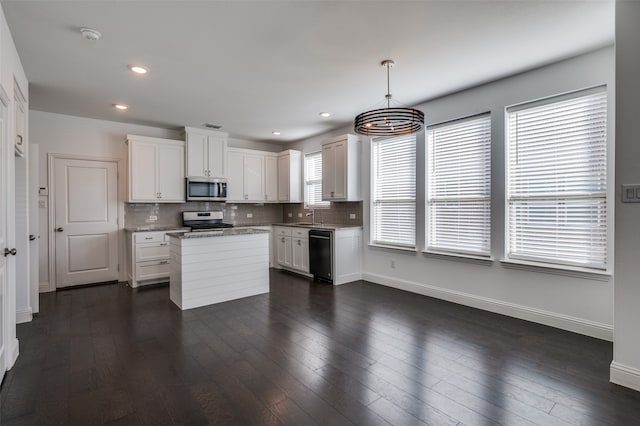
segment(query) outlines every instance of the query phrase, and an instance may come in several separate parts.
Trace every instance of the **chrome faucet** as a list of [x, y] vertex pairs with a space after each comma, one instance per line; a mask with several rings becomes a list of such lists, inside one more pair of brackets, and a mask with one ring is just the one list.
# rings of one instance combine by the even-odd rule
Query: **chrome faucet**
[[315, 210], [313, 209], [311, 209], [309, 213], [306, 213], [307, 218], [308, 217], [311, 216], [312, 220], [312, 225], [315, 225]]

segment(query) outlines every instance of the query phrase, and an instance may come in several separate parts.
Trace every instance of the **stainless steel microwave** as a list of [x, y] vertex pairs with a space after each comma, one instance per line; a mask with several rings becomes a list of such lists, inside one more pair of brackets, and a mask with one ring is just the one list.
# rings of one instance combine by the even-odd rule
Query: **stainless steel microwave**
[[187, 201], [225, 201], [227, 197], [227, 182], [225, 178], [195, 177], [187, 177], [186, 182], [186, 187]]

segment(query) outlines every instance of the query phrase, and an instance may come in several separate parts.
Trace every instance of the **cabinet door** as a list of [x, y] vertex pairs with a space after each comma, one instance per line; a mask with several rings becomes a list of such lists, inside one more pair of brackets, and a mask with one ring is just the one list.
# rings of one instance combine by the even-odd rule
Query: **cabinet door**
[[334, 180], [333, 184], [334, 190], [333, 188], [334, 193], [332, 198], [337, 199], [346, 199], [347, 179], [347, 145], [346, 141], [341, 141], [333, 144], [333, 176]]
[[278, 156], [278, 200], [281, 202], [289, 202], [290, 172], [290, 156], [288, 155]]
[[335, 176], [334, 167], [335, 160], [333, 144], [322, 145], [322, 200], [332, 200], [335, 190]]
[[226, 177], [225, 163], [227, 143], [225, 139], [208, 135], [208, 151], [207, 155], [208, 161], [208, 176], [213, 177]]
[[285, 237], [285, 266], [291, 267], [293, 263], [292, 260], [292, 238], [290, 237]]
[[158, 183], [159, 201], [172, 202], [185, 202], [185, 189], [184, 158], [184, 146], [180, 145], [158, 145]]
[[264, 155], [258, 155], [246, 154], [244, 160], [244, 194], [246, 200], [257, 201], [264, 201]]
[[309, 272], [309, 243], [308, 239], [302, 238], [292, 238], [292, 263], [291, 267], [299, 270], [305, 272]]
[[227, 201], [239, 201], [244, 200], [244, 155], [238, 152], [228, 151], [227, 156], [228, 173], [227, 174]]
[[283, 266], [287, 266], [287, 258], [291, 257], [287, 253], [287, 247], [290, 247], [290, 242], [288, 245], [286, 241], [292, 239], [289, 237], [281, 236], [277, 236], [276, 250], [277, 254], [277, 263]]
[[264, 160], [265, 162], [265, 201], [278, 201], [278, 158], [274, 156], [265, 156]]
[[158, 200], [157, 169], [157, 164], [158, 146], [154, 143], [144, 142], [129, 140], [130, 148], [130, 155], [129, 159], [130, 163], [130, 190], [129, 201], [151, 201], [155, 202]]
[[207, 136], [194, 133], [187, 133], [187, 144], [186, 148], [187, 154], [187, 175], [190, 176], [202, 177], [207, 176]]

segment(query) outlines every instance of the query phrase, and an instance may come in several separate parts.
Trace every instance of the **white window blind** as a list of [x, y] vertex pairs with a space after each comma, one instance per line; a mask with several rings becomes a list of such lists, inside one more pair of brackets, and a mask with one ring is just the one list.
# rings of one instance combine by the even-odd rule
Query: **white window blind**
[[490, 256], [491, 229], [491, 117], [487, 114], [428, 128], [427, 174], [427, 249], [432, 250]]
[[607, 135], [607, 103], [606, 92], [601, 88], [564, 97], [542, 104], [526, 105], [508, 110], [508, 257], [511, 258], [601, 269], [607, 269], [607, 169], [606, 165]]
[[307, 208], [326, 207], [330, 206], [330, 202], [326, 201], [322, 201], [322, 152], [316, 152], [305, 155], [305, 203]]
[[372, 210], [372, 226], [371, 235], [372, 243], [384, 245], [404, 247], [415, 247], [416, 221], [416, 142], [415, 135], [410, 135], [383, 139], [379, 138], [372, 140]]

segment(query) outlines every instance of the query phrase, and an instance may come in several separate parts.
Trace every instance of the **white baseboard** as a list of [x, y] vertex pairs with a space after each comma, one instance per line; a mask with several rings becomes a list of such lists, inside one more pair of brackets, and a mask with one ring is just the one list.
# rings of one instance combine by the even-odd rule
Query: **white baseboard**
[[49, 282], [40, 282], [39, 285], [39, 293], [42, 293], [55, 291], [55, 288], [52, 287]]
[[29, 309], [22, 311], [20, 311], [16, 312], [16, 323], [19, 324], [28, 322], [32, 321], [33, 317], [32, 309], [30, 307]]
[[610, 382], [633, 389], [640, 392], [640, 369], [624, 365], [613, 361], [610, 366]]
[[362, 279], [379, 284], [444, 300], [484, 310], [508, 316], [538, 323], [608, 341], [613, 341], [613, 326], [566, 315], [556, 313], [526, 306], [483, 297], [471, 294], [429, 285], [376, 274], [362, 273]]

